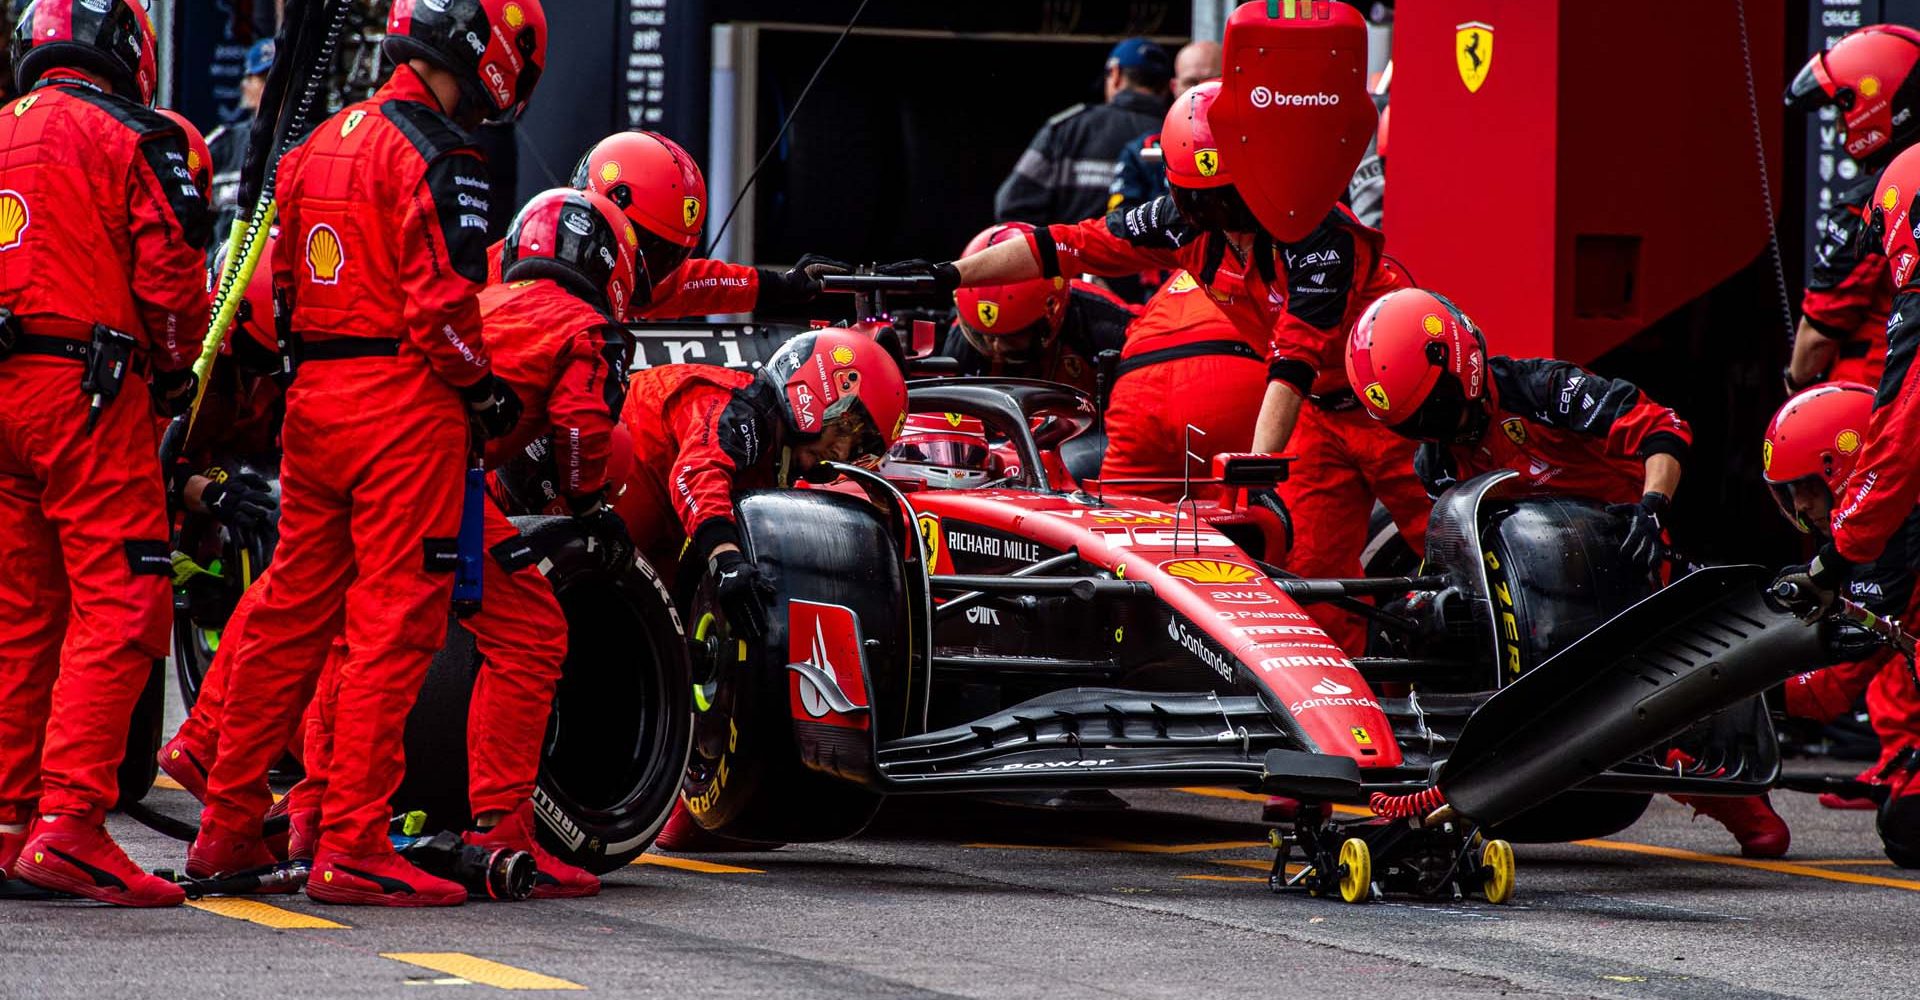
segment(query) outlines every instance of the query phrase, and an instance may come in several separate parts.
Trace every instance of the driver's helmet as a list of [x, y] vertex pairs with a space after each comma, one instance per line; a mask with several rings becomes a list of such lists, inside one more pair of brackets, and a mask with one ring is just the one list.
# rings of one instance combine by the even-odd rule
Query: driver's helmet
[[1836, 382], [1817, 386], [1793, 396], [1777, 411], [1767, 429], [1762, 446], [1763, 477], [1782, 514], [1804, 533], [1815, 530], [1799, 516], [1792, 498], [1792, 485], [1801, 480], [1817, 479], [1835, 497], [1854, 468], [1863, 447], [1874, 400], [1874, 390], [1860, 383]]
[[909, 414], [902, 436], [887, 452], [880, 468], [882, 474], [892, 480], [917, 482], [930, 489], [962, 489], [979, 487], [996, 478], [995, 459], [991, 452], [982, 422], [976, 418], [952, 413]]
[[1446, 297], [1424, 289], [1408, 288], [1394, 291], [1375, 301], [1356, 322], [1346, 348], [1347, 374], [1368, 414], [1404, 436], [1417, 440], [1467, 444], [1478, 439], [1486, 425], [1486, 343], [1477, 326]]
[[905, 377], [898, 362], [870, 336], [846, 329], [827, 328], [807, 332], [789, 341], [771, 356], [757, 374], [775, 389], [787, 432], [802, 440], [822, 434], [832, 422], [845, 418], [857, 419], [862, 424], [853, 459], [879, 459], [899, 437], [906, 421], [908, 403]]
[[1787, 106], [1810, 112], [1832, 104], [1844, 122], [1846, 153], [1871, 171], [1881, 168], [1894, 153], [1911, 145], [1920, 132], [1920, 74], [1914, 71], [1920, 60], [1920, 31], [1900, 25], [1875, 24], [1849, 32], [1828, 49], [1814, 54], [1794, 78], [1786, 93]]
[[[1017, 366], [1035, 363], [1058, 336], [1063, 321], [1070, 292], [1066, 279], [1055, 277], [963, 288], [954, 293], [958, 324], [966, 341], [984, 356]], [[1035, 228], [1028, 223], [1019, 222], [996, 225], [974, 236], [961, 253], [965, 258], [1002, 242], [1027, 239]]]

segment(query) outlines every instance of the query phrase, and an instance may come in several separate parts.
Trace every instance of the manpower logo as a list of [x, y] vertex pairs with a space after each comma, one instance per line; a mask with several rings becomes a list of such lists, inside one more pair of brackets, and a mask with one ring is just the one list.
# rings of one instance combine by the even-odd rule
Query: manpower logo
[[1293, 94], [1277, 92], [1265, 86], [1254, 86], [1249, 93], [1250, 102], [1254, 107], [1264, 109], [1272, 107], [1330, 107], [1339, 105], [1342, 101], [1338, 93], [1317, 92], [1306, 94]]

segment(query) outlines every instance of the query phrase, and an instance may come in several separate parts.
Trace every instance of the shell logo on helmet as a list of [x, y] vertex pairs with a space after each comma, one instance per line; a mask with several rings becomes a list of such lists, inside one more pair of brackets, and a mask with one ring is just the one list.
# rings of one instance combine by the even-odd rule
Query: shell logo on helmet
[[1366, 398], [1382, 411], [1390, 411], [1391, 407], [1386, 392], [1380, 383], [1374, 382], [1365, 387], [1364, 394]]
[[834, 362], [839, 365], [846, 365], [851, 364], [854, 360], [854, 352], [850, 347], [843, 345], [835, 348], [830, 354]]
[[1882, 192], [1880, 200], [1883, 209], [1889, 212], [1895, 211], [1897, 207], [1899, 198], [1899, 188], [1894, 185], [1890, 185]]
[[601, 167], [600, 176], [603, 182], [610, 184], [618, 181], [622, 173], [621, 165], [617, 161], [609, 160]]
[[624, 240], [630, 249], [637, 249], [639, 245], [639, 241], [635, 227], [629, 222], [624, 228], [623, 232]]
[[320, 224], [310, 231], [305, 248], [312, 283], [324, 285], [338, 285], [345, 260], [344, 249], [338, 234], [330, 225]]
[[1429, 313], [1422, 320], [1422, 328], [1428, 335], [1437, 337], [1443, 334], [1445, 330], [1444, 321], [1436, 314]]
[[1880, 90], [1880, 82], [1877, 77], [1869, 75], [1861, 78], [1858, 85], [1858, 91], [1861, 96], [1867, 98], [1874, 98]]
[[1251, 567], [1232, 562], [1217, 560], [1190, 559], [1172, 561], [1161, 565], [1161, 569], [1173, 577], [1195, 583], [1217, 584], [1244, 583], [1258, 578], [1259, 572]]
[[23, 196], [11, 189], [0, 191], [0, 251], [10, 250], [22, 244], [24, 231], [30, 226], [30, 210]]
[[1859, 433], [1851, 428], [1842, 431], [1836, 436], [1834, 444], [1837, 451], [1844, 455], [1851, 455], [1860, 447], [1861, 437]]
[[508, 27], [516, 30], [522, 27], [525, 22], [524, 13], [519, 5], [515, 3], [508, 3], [503, 10], [503, 18]]

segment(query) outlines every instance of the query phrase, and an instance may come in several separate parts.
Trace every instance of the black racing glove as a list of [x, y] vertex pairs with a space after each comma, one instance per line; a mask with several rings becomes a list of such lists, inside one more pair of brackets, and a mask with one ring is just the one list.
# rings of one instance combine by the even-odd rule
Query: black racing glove
[[1621, 504], [1608, 506], [1608, 513], [1627, 518], [1629, 522], [1628, 534], [1620, 549], [1621, 556], [1642, 571], [1652, 573], [1659, 565], [1666, 553], [1660, 517], [1667, 509], [1669, 501], [1667, 496], [1658, 492], [1647, 492], [1637, 504]]
[[165, 417], [177, 417], [187, 414], [191, 408], [198, 384], [198, 378], [191, 368], [174, 371], [153, 371], [149, 380], [150, 393], [159, 412]]
[[200, 500], [212, 516], [228, 526], [248, 530], [257, 530], [268, 522], [277, 508], [277, 502], [266, 479], [254, 473], [246, 472], [234, 474], [216, 465], [200, 474], [212, 482], [201, 491]]
[[1260, 488], [1247, 491], [1247, 502], [1249, 506], [1258, 506], [1268, 511], [1278, 518], [1284, 530], [1285, 551], [1291, 552], [1294, 540], [1294, 527], [1290, 512], [1275, 490], [1268, 488]]
[[492, 440], [506, 437], [512, 432], [522, 412], [522, 403], [510, 385], [490, 371], [473, 384], [461, 389], [460, 393], [467, 403], [471, 421], [482, 440]]
[[930, 277], [935, 279], [936, 290], [942, 294], [950, 294], [960, 288], [961, 280], [958, 268], [951, 262], [937, 263], [922, 259], [913, 259], [879, 266], [874, 269], [875, 274], [893, 277]]
[[1769, 594], [1779, 606], [1805, 621], [1813, 622], [1827, 615], [1838, 603], [1840, 588], [1853, 566], [1839, 554], [1829, 543], [1806, 565], [1787, 567], [1780, 572], [1769, 587]]
[[851, 265], [832, 258], [809, 253], [802, 256], [793, 268], [783, 272], [759, 268], [759, 289], [755, 307], [777, 307], [804, 303], [813, 300], [822, 290], [821, 278], [825, 276], [852, 273]]
[[709, 568], [714, 580], [715, 595], [733, 632], [746, 638], [756, 640], [765, 636], [768, 626], [766, 602], [773, 588], [759, 573], [756, 567], [738, 550], [728, 549], [717, 554], [711, 559]]
[[574, 521], [588, 540], [591, 552], [599, 558], [601, 565], [613, 573], [631, 568], [635, 554], [635, 548], [624, 520], [610, 506], [597, 501], [591, 508], [574, 515]]

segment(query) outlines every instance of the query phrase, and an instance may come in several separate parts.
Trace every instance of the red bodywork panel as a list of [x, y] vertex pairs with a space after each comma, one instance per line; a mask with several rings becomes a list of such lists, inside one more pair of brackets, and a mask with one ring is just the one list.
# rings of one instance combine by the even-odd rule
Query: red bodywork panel
[[[1767, 246], [1767, 202], [1779, 206], [1785, 0], [1749, 0], [1744, 6], [1755, 90], [1750, 104], [1737, 5], [1644, 0], [1423, 0], [1397, 11], [1394, 44], [1394, 156], [1386, 162], [1388, 251], [1404, 263], [1418, 284], [1449, 295], [1484, 329], [1493, 353], [1591, 361], [1748, 265]], [[1754, 132], [1755, 106], [1768, 155], [1770, 195], [1764, 195]]]
[[1056, 551], [1077, 550], [1081, 559], [1121, 578], [1151, 582], [1163, 602], [1204, 633], [1197, 636], [1176, 618], [1167, 627], [1169, 640], [1218, 672], [1236, 673], [1233, 664], [1219, 662], [1221, 650], [1293, 715], [1300, 728], [1324, 753], [1354, 758], [1362, 768], [1399, 767], [1402, 758], [1386, 717], [1364, 678], [1335, 643], [1227, 537], [1162, 501], [1109, 494], [1095, 507], [1063, 495], [991, 489], [958, 491], [928, 490], [908, 495], [923, 537], [930, 540], [935, 572], [951, 572], [947, 529], [962, 523], [1002, 532]]
[[[842, 692], [854, 706], [865, 707], [869, 705], [857, 615], [844, 606], [799, 600], [789, 602], [789, 662], [812, 665], [834, 678]], [[832, 709], [813, 682], [789, 671], [791, 717], [802, 722], [814, 722], [863, 731], [870, 728], [870, 713], [843, 714]]]

